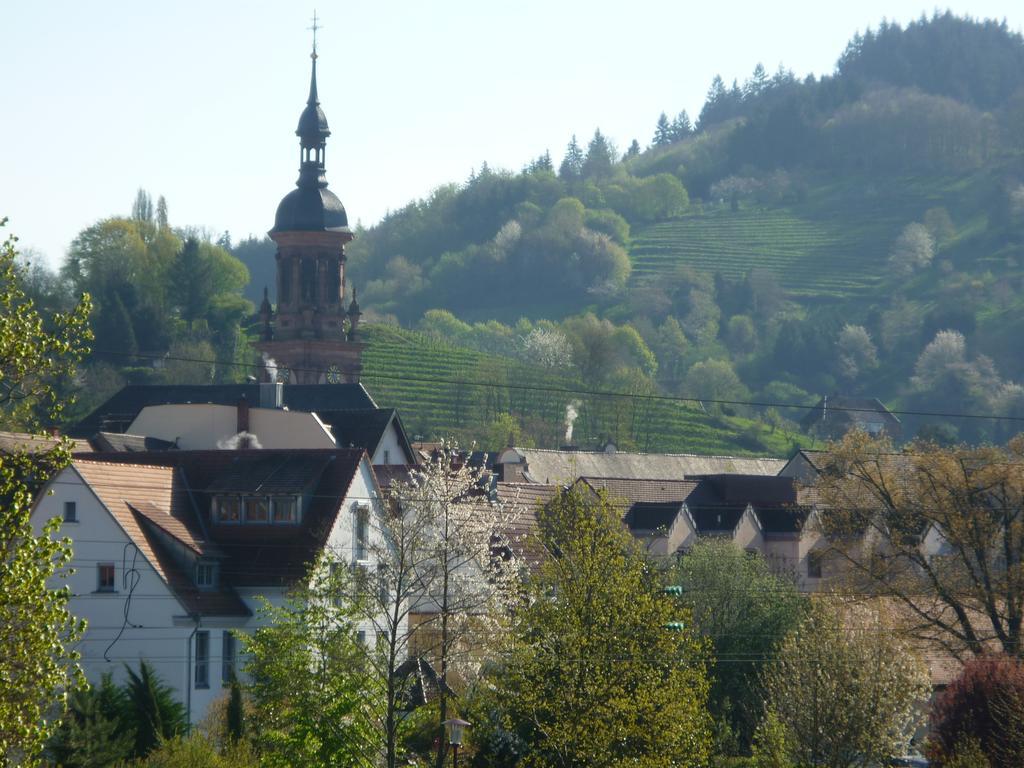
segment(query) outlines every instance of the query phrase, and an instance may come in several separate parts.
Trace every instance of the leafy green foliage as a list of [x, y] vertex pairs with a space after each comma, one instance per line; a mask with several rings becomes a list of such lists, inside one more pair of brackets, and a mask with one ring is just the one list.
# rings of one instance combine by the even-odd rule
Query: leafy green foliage
[[[47, 580], [65, 571], [72, 558], [70, 542], [53, 538], [60, 526], [59, 518], [49, 521], [37, 532], [30, 520], [33, 498], [46, 481], [71, 461], [69, 440], [41, 440], [38, 446], [0, 453], [0, 648], [0, 761], [15, 764], [35, 765], [44, 744], [65, 708], [68, 693], [83, 683], [73, 646], [84, 630], [84, 623], [73, 618], [68, 611], [69, 588], [49, 589]], [[91, 303], [85, 295], [74, 310], [43, 319], [21, 289], [13, 236], [0, 245], [0, 429], [38, 429], [42, 420], [52, 424], [60, 415], [64, 404], [54, 388], [58, 379], [72, 374], [85, 353], [90, 336], [86, 324]]]
[[365, 650], [357, 638], [354, 621], [360, 614], [355, 587], [344, 565], [332, 569], [326, 560], [317, 563], [309, 575], [308, 583], [297, 585], [284, 603], [278, 606], [265, 601], [260, 613], [265, 625], [243, 640], [249, 660], [245, 668], [251, 682], [248, 687], [253, 706], [251, 734], [261, 755], [261, 765], [300, 768], [304, 766], [362, 766], [374, 763], [379, 692], [378, 683], [368, 669]]
[[742, 750], [749, 749], [755, 728], [762, 716], [763, 691], [760, 682], [761, 673], [774, 657], [777, 644], [800, 623], [807, 609], [807, 601], [791, 579], [773, 573], [764, 557], [746, 552], [730, 541], [700, 541], [681, 559], [669, 578], [682, 587], [682, 602], [692, 614], [694, 630], [708, 639], [712, 649], [710, 668], [712, 682], [709, 706], [714, 717], [726, 722], [735, 735]]
[[637, 544], [622, 526], [616, 507], [602, 496], [595, 499], [578, 489], [569, 489], [538, 513], [540, 541], [550, 556], [528, 584], [529, 598], [521, 612], [506, 664], [493, 678], [493, 700], [507, 710], [506, 721], [526, 742], [522, 766], [590, 765], [693, 766], [706, 764], [710, 750], [709, 723], [705, 706], [707, 691], [703, 643], [691, 632], [666, 630], [667, 624], [685, 617], [685, 612], [660, 591], [657, 577]]
[[208, 737], [198, 733], [194, 733], [187, 736], [179, 736], [165, 741], [144, 760], [134, 763], [140, 768], [224, 768], [254, 768], [263, 764], [248, 744], [244, 742], [221, 749]]

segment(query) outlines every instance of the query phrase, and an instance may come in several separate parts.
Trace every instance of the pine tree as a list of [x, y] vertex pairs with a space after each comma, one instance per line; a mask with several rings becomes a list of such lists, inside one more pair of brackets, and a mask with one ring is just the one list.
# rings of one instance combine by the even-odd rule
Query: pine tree
[[582, 167], [582, 175], [586, 178], [603, 178], [610, 175], [615, 161], [615, 152], [609, 141], [604, 136], [599, 129], [596, 129], [594, 135], [589, 144], [587, 154]]
[[233, 675], [230, 684], [229, 698], [226, 713], [225, 728], [228, 741], [233, 744], [237, 743], [245, 736], [244, 710], [241, 686], [237, 679]]
[[630, 145], [625, 154], [624, 159], [636, 157], [641, 153], [641, 148], [637, 140], [633, 139]]
[[678, 141], [688, 136], [693, 133], [693, 125], [686, 110], [684, 108], [673, 121], [671, 127], [671, 131], [672, 141]]
[[672, 128], [666, 114], [662, 111], [658, 119], [653, 141], [653, 146], [664, 146], [672, 143]]
[[47, 748], [49, 759], [66, 768], [99, 768], [122, 763], [131, 757], [135, 741], [135, 730], [130, 724], [122, 722], [119, 705], [121, 693], [114, 685], [109, 674], [104, 674], [99, 687], [74, 690], [69, 698], [69, 710]]
[[762, 94], [766, 89], [768, 85], [768, 77], [763, 64], [759, 62], [756, 66], [754, 70], [751, 78], [744, 83], [743, 92], [744, 99], [752, 99]]
[[565, 180], [570, 180], [577, 179], [581, 176], [584, 160], [584, 155], [574, 134], [568, 144], [566, 154], [559, 168], [559, 177]]
[[137, 673], [125, 664], [128, 680], [122, 689], [122, 708], [121, 719], [135, 726], [134, 752], [136, 756], [143, 757], [155, 748], [161, 741], [184, 733], [187, 728], [185, 708], [175, 697], [171, 688], [160, 679], [149, 664], [142, 660]]
[[181, 318], [186, 321], [190, 330], [194, 321], [204, 316], [209, 306], [213, 289], [210, 266], [200, 251], [200, 245], [196, 237], [188, 237], [183, 245], [170, 269], [170, 284], [172, 297], [179, 310]]

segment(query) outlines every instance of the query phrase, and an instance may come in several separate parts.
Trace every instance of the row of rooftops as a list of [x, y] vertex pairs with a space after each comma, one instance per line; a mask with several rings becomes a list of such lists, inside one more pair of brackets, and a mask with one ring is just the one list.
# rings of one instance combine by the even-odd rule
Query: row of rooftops
[[[408, 476], [408, 467], [437, 446], [411, 446], [394, 410], [378, 408], [361, 385], [245, 385], [202, 386], [127, 386], [69, 431], [76, 439], [74, 468], [117, 518], [127, 533], [189, 606], [201, 612], [246, 610], [233, 588], [284, 584], [301, 575], [323, 545], [364, 454], [371, 456], [388, 429], [396, 429], [404, 446], [405, 460], [373, 468], [378, 488]], [[793, 477], [779, 476], [791, 463], [778, 458], [541, 449], [510, 447], [498, 452], [465, 454], [464, 460], [480, 468], [488, 479], [481, 496], [503, 500], [516, 499], [527, 511], [507, 538], [526, 540], [536, 527], [535, 510], [567, 485], [579, 483], [623, 505], [623, 521], [639, 536], [666, 529], [685, 514], [698, 535], [724, 535], [734, 530], [748, 510], [766, 537], [799, 535], [814, 503]], [[313, 414], [336, 437], [334, 447], [314, 449], [188, 450], [170, 440], [103, 429], [131, 424], [146, 408], [187, 404], [235, 408], [240, 423], [249, 417], [249, 402]], [[175, 565], [174, 546], [219, 563], [221, 588], [202, 591]], [[0, 433], [0, 450], [49, 448], [53, 440]], [[292, 498], [299, 514], [289, 522], [275, 520], [270, 509], [276, 497]], [[262, 498], [252, 524], [246, 524], [245, 499]], [[221, 519], [218, 498], [232, 496], [231, 518]], [[802, 466], [817, 470], [815, 452], [798, 453]]]

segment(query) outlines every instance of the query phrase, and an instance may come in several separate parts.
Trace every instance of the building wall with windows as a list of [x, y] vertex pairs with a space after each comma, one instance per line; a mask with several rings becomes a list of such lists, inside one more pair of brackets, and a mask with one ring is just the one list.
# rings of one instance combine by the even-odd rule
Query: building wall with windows
[[[365, 457], [356, 472], [327, 541], [327, 553], [338, 565], [361, 571], [358, 575], [368, 589], [377, 589], [377, 577], [381, 565], [377, 555], [384, 543], [382, 528], [382, 505], [372, 469]], [[376, 640], [375, 621], [367, 619], [359, 623], [358, 629], [368, 646], [372, 648]]]
[[78, 646], [84, 671], [91, 682], [96, 683], [108, 672], [118, 684], [127, 679], [126, 665], [136, 670], [144, 658], [185, 704], [191, 695], [193, 719], [205, 709], [212, 697], [209, 691], [191, 685], [187, 661], [194, 622], [188, 619], [186, 610], [133, 540], [72, 466], [65, 469], [48, 484], [48, 492], [40, 496], [32, 515], [33, 526], [38, 533], [48, 520], [63, 515], [66, 504], [73, 503], [77, 520], [62, 522], [59, 535], [69, 537], [73, 543], [72, 573], [51, 583], [57, 588], [66, 584], [71, 590], [70, 611], [75, 617], [87, 620], [87, 628], [83, 639]]
[[[107, 672], [120, 684], [127, 676], [125, 664], [135, 669], [144, 658], [187, 708], [193, 724], [202, 720], [211, 704], [223, 695], [234, 671], [240, 673], [244, 662], [235, 632], [251, 632], [262, 623], [260, 609], [266, 601], [279, 606], [286, 600], [286, 587], [264, 585], [231, 587], [230, 592], [237, 605], [247, 607], [251, 615], [197, 611], [182, 597], [183, 579], [192, 581], [186, 587], [205, 596], [206, 576], [228, 589], [230, 578], [214, 567], [208, 575], [194, 565], [208, 562], [207, 557], [184, 553], [179, 562], [187, 565], [169, 570], [168, 556], [182, 542], [146, 525], [131, 507], [143, 507], [142, 496], [152, 496], [154, 479], [178, 477], [178, 468], [75, 460], [82, 472], [74, 464], [61, 472], [38, 498], [31, 518], [37, 532], [53, 517], [71, 517], [63, 523], [59, 534], [72, 539], [74, 572], [52, 580], [55, 588], [68, 584], [72, 593], [71, 614], [88, 622], [80, 648], [85, 675], [95, 684]], [[348, 567], [363, 567], [372, 578], [377, 566], [374, 550], [382, 540], [379, 496], [370, 464], [365, 454], [352, 476], [327, 540], [327, 552]], [[369, 646], [374, 641], [372, 620], [359, 625]], [[277, 525], [259, 526], [273, 542]], [[119, 502], [126, 505], [115, 514], [109, 505]], [[100, 475], [97, 467], [109, 469], [110, 475]]]

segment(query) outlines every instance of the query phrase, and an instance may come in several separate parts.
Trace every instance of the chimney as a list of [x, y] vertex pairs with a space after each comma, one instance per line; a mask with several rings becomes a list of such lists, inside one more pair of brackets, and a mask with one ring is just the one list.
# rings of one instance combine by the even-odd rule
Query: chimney
[[264, 408], [281, 409], [283, 406], [283, 384], [280, 382], [272, 383], [259, 383], [259, 407]]
[[250, 424], [249, 404], [244, 394], [239, 400], [236, 406], [236, 434], [249, 432]]

